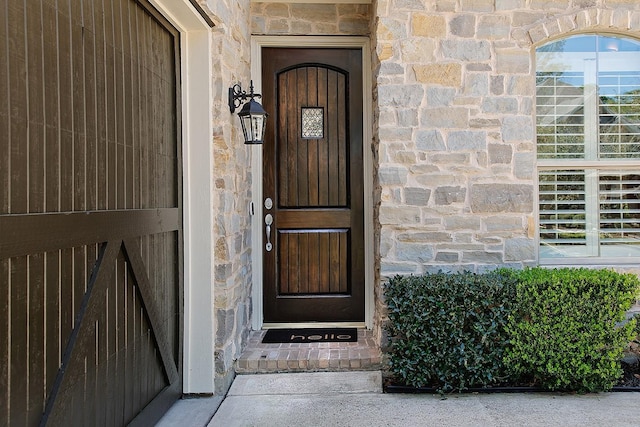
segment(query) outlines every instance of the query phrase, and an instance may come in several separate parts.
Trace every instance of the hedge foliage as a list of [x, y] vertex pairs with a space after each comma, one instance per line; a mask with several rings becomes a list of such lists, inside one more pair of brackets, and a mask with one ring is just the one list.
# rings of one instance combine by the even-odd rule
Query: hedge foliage
[[512, 312], [516, 291], [513, 281], [498, 273], [478, 275], [466, 272], [451, 274], [439, 273], [420, 276], [397, 276], [388, 281], [385, 287], [385, 295], [388, 308], [389, 332], [392, 337], [391, 369], [397, 379], [410, 386], [417, 387], [436, 386], [440, 391], [463, 390], [477, 385], [487, 386], [505, 377], [505, 367], [502, 361], [508, 340], [505, 329]]
[[511, 317], [507, 330], [511, 338], [505, 357], [505, 361], [513, 375], [530, 375], [545, 388], [552, 390], [570, 390], [582, 392], [610, 390], [622, 374], [620, 362], [625, 347], [633, 337], [636, 320], [621, 324], [638, 293], [638, 279], [636, 275], [622, 274], [607, 270], [573, 269], [553, 269], [533, 268], [516, 273], [518, 282], [517, 298], [519, 311]]
[[385, 284], [385, 295], [388, 308], [388, 329], [391, 340], [390, 369], [396, 380], [412, 387], [435, 387], [442, 392], [489, 386], [499, 383], [519, 383], [522, 378], [533, 379], [537, 386], [553, 390], [597, 391], [610, 389], [620, 376], [622, 351], [633, 335], [635, 319], [621, 326], [622, 319], [640, 290], [640, 282], [635, 275], [617, 273], [607, 270], [530, 268], [523, 270], [501, 269], [483, 274], [463, 273], [432, 273], [421, 276], [395, 276]]

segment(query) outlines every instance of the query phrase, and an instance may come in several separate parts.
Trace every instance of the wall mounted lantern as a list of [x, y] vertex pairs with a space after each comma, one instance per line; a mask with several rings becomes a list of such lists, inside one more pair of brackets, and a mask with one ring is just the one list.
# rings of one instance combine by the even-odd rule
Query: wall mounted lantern
[[249, 93], [243, 90], [240, 84], [236, 84], [229, 88], [229, 97], [228, 104], [232, 113], [244, 103], [243, 107], [238, 114], [241, 122], [245, 144], [262, 144], [266, 126], [266, 119], [268, 115], [259, 102], [253, 98], [261, 98], [261, 94], [254, 93], [253, 83], [251, 80]]

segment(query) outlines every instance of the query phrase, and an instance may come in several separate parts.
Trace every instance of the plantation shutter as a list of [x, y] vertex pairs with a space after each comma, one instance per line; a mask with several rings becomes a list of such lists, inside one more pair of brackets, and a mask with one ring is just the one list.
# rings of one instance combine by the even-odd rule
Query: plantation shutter
[[[536, 120], [539, 196], [539, 237], [541, 258], [570, 257], [640, 257], [640, 174], [638, 170], [640, 155], [640, 44], [631, 40], [590, 35], [570, 38], [541, 47], [537, 52], [536, 73]], [[624, 51], [617, 51], [624, 42]]]

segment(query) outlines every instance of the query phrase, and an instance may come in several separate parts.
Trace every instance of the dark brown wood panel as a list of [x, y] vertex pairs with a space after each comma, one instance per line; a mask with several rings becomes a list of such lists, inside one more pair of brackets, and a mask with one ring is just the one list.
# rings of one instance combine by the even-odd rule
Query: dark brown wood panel
[[146, 0], [13, 0], [0, 3], [0, 210], [0, 425], [17, 426], [56, 425], [152, 425], [181, 393], [182, 337], [182, 244], [179, 34]]
[[[8, 285], [3, 285], [9, 283], [10, 279], [10, 264], [8, 259], [0, 259], [0, 283], [4, 283], [0, 288], [0, 324], [4, 327], [10, 324], [10, 308], [7, 302], [10, 298], [10, 289]], [[4, 392], [8, 390], [9, 382], [11, 375], [11, 368], [8, 348], [9, 349], [11, 344], [9, 338], [10, 333], [5, 330], [0, 335], [0, 389]], [[9, 424], [11, 412], [9, 411], [10, 400], [6, 397], [0, 400], [0, 419], [5, 425]]]
[[[308, 66], [284, 71], [278, 76], [282, 102], [279, 103], [278, 130], [283, 139], [283, 149], [279, 151], [279, 178], [278, 199], [281, 207], [348, 207], [349, 182], [346, 177], [349, 169], [347, 162], [349, 158], [346, 130], [345, 110], [341, 106], [348, 102], [346, 88], [346, 77], [344, 73], [323, 67]], [[324, 122], [326, 137], [318, 139], [306, 139], [302, 137], [300, 110], [305, 107], [323, 108], [324, 114]]]
[[349, 290], [348, 266], [350, 258], [348, 247], [349, 230], [329, 230], [321, 232], [311, 232], [303, 230], [284, 230], [280, 229], [277, 237], [278, 241], [277, 246], [279, 253], [279, 257], [288, 261], [279, 268], [279, 295], [311, 295], [346, 294]]
[[134, 236], [158, 233], [177, 229], [181, 222], [179, 209], [144, 209], [109, 211], [96, 211], [44, 214], [0, 215], [0, 234], [4, 237], [0, 248], [0, 258], [5, 258], [29, 254], [39, 250], [47, 251], [53, 249], [70, 247], [85, 243], [106, 241], [110, 238], [125, 239]]
[[[273, 247], [264, 244], [264, 322], [364, 321], [364, 251], [362, 149], [362, 53], [360, 49], [263, 48], [263, 98], [272, 118], [268, 121], [264, 149], [263, 196], [274, 201], [273, 207], [265, 209], [264, 214], [274, 217], [270, 229]], [[322, 133], [316, 139], [302, 134], [302, 111], [306, 108], [321, 109], [323, 118]]]
[[[8, 191], [11, 173], [10, 170], [10, 144], [5, 143], [0, 145], [0, 212], [8, 212], [10, 204]], [[11, 113], [9, 90], [9, 80], [6, 78], [0, 78], [0, 138], [5, 139], [10, 136], [10, 111]], [[9, 75], [9, 71], [8, 26], [3, 24], [0, 28], [0, 75]], [[0, 3], [0, 16], [8, 16], [9, 2]], [[2, 380], [2, 376], [0, 376], [0, 381]]]

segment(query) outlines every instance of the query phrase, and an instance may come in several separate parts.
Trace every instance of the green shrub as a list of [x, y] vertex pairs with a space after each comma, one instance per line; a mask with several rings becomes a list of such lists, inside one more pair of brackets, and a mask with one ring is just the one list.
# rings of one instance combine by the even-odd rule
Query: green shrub
[[397, 276], [385, 283], [385, 296], [388, 307], [388, 329], [391, 339], [390, 368], [397, 380], [414, 387], [436, 386], [440, 391], [464, 390], [476, 386], [487, 386], [503, 379], [505, 372], [503, 356], [508, 343], [505, 327], [512, 311], [512, 303], [515, 298], [515, 285], [512, 279], [499, 273], [474, 274], [469, 272], [450, 274], [440, 273], [421, 276]]
[[516, 272], [501, 271], [518, 281], [517, 298], [518, 312], [511, 317], [508, 327], [511, 340], [504, 359], [513, 375], [531, 375], [539, 385], [550, 390], [570, 390], [582, 392], [598, 391], [611, 389], [622, 373], [620, 362], [623, 350], [633, 336], [635, 325], [635, 319], [625, 324], [621, 324], [639, 289], [639, 281], [635, 275], [621, 274], [608, 270], [531, 268]]

